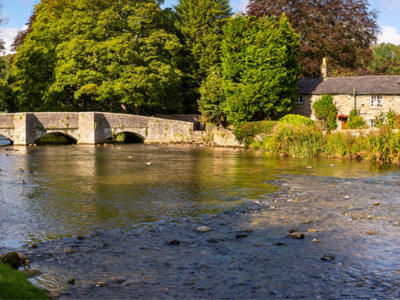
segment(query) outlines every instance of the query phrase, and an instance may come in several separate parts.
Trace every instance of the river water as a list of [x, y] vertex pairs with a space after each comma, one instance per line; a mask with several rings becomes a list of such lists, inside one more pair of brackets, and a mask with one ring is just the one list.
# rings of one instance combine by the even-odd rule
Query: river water
[[[265, 152], [177, 145], [126, 144], [112, 147], [76, 146], [0, 147], [0, 254], [15, 248], [28, 254], [34, 266], [45, 273], [32, 281], [36, 284], [63, 292], [63, 298], [103, 298], [107, 296], [119, 298], [146, 297], [170, 297], [309, 298], [399, 298], [400, 167], [366, 162], [278, 158]], [[292, 228], [305, 234], [305, 240], [296, 240], [285, 237]], [[200, 235], [193, 230], [200, 225], [210, 226], [214, 231]], [[181, 246], [171, 247], [167, 242], [177, 238], [181, 241]], [[320, 261], [323, 254], [336, 257], [332, 262]], [[110, 281], [117, 276], [125, 283], [116, 286]], [[73, 288], [65, 282], [72, 277], [78, 281]], [[66, 256], [66, 249], [80, 249]], [[38, 243], [38, 249], [30, 248], [31, 243]], [[85, 236], [84, 240], [76, 240], [76, 236]], [[128, 262], [134, 262], [134, 271]], [[97, 281], [107, 282], [99, 285]]]

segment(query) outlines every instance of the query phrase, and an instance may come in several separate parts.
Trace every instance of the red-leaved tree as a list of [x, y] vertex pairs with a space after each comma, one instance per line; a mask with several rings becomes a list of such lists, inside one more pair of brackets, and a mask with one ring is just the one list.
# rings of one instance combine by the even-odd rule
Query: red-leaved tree
[[372, 45], [376, 43], [379, 32], [377, 21], [378, 11], [369, 9], [369, 4], [367, 0], [324, 0], [320, 1], [312, 0], [250, 0], [247, 9], [247, 14], [258, 17], [265, 16], [279, 16], [285, 13], [292, 27], [296, 32], [301, 34], [301, 42], [302, 54], [298, 59], [303, 68], [302, 76], [319, 76], [320, 68], [323, 57], [328, 57], [329, 67], [338, 74], [343, 73], [349, 73], [360, 74], [365, 73], [365, 67], [369, 65], [372, 58]]

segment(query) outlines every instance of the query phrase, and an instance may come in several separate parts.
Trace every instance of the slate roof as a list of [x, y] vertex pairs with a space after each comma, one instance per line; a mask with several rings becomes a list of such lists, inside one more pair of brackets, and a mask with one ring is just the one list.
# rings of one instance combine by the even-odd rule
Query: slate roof
[[373, 76], [338, 77], [328, 77], [325, 81], [318, 78], [307, 78], [301, 79], [298, 85], [299, 89], [298, 94], [314, 94], [318, 95], [323, 94], [353, 94], [353, 87], [355, 86], [358, 95], [400, 95], [400, 75], [375, 75]]

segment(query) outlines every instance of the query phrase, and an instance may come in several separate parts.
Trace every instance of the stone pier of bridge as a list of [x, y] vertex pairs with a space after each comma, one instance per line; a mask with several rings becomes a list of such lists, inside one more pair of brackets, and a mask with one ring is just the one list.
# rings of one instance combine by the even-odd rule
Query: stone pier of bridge
[[180, 142], [192, 142], [194, 138], [194, 123], [181, 121], [135, 115], [97, 112], [28, 112], [26, 113], [10, 113], [0, 114], [0, 134], [6, 137], [12, 141], [14, 145], [25, 145], [34, 144], [36, 140], [47, 134], [61, 134], [75, 141], [79, 144], [93, 144], [102, 143], [114, 135], [121, 133], [127, 133], [139, 138], [143, 141], [151, 143], [161, 142], [165, 143]]

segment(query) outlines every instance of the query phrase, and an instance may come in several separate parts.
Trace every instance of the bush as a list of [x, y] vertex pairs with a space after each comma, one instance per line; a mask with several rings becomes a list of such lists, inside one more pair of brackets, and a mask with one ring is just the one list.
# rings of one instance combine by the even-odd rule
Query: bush
[[350, 130], [351, 129], [360, 129], [367, 128], [366, 121], [358, 114], [360, 114], [359, 110], [355, 109], [354, 109], [350, 112], [349, 119], [349, 120], [347, 124]]
[[338, 108], [334, 102], [333, 104], [333, 99], [332, 95], [328, 94], [325, 94], [318, 100], [314, 103], [312, 107], [313, 107], [316, 118], [322, 120], [326, 120], [327, 122], [327, 127], [329, 131], [337, 128], [336, 117], [336, 116], [338, 112]]
[[295, 126], [308, 125], [314, 125], [314, 123], [311, 119], [300, 115], [288, 114], [279, 120], [278, 122], [282, 124], [290, 124]]
[[257, 122], [250, 122], [236, 127], [233, 133], [238, 140], [239, 142], [244, 143], [246, 147], [251, 144], [254, 140], [254, 137], [259, 134], [270, 134], [275, 126], [276, 126], [277, 122], [273, 121], [259, 121]]
[[385, 125], [388, 125], [390, 128], [395, 129], [397, 128], [397, 118], [398, 114], [399, 113], [395, 112], [391, 107], [388, 112], [384, 113], [385, 112], [381, 112], [375, 116], [375, 126], [376, 128], [380, 128]]
[[304, 125], [296, 126], [288, 124], [279, 124], [274, 130], [273, 136], [269, 140], [265, 141], [268, 146], [268, 150], [278, 153], [284, 153], [292, 157], [312, 158], [321, 156], [325, 146], [325, 140], [321, 130], [320, 130], [314, 126], [310, 126]]

